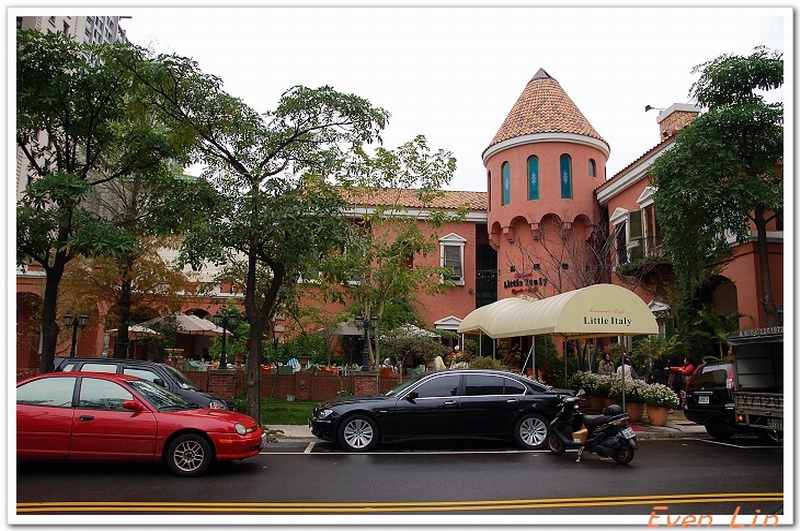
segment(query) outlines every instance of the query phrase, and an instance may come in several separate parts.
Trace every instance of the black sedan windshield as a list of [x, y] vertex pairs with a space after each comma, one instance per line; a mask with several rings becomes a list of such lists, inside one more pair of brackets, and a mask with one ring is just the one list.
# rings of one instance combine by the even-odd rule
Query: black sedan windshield
[[195, 409], [199, 406], [190, 403], [162, 387], [145, 380], [129, 381], [130, 386], [141, 394], [159, 411], [189, 409]]

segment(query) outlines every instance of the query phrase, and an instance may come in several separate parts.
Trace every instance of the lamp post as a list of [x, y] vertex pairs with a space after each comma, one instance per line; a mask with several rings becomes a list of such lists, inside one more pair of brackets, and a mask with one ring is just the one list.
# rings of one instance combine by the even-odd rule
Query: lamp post
[[356, 325], [360, 332], [362, 329], [364, 333], [364, 345], [362, 353], [362, 371], [369, 371], [369, 330], [377, 328], [378, 322], [378, 317], [374, 315], [368, 318], [360, 315], [356, 317]]
[[223, 327], [222, 345], [220, 357], [219, 369], [227, 369], [227, 358], [226, 341], [227, 331], [232, 328], [235, 328], [238, 324], [238, 316], [232, 312], [217, 312], [212, 318], [215, 325]]
[[62, 321], [65, 327], [72, 326], [72, 336], [70, 352], [70, 357], [72, 358], [76, 357], [77, 333], [78, 326], [82, 329], [87, 326], [89, 319], [88, 315], [84, 313], [79, 316], [74, 316], [69, 312], [63, 316]]

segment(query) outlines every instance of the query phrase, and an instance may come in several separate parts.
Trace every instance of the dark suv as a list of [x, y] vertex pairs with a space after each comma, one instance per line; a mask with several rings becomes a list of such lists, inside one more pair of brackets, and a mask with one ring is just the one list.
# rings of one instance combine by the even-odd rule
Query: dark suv
[[685, 417], [691, 421], [703, 425], [708, 433], [713, 437], [719, 440], [726, 440], [739, 431], [744, 431], [743, 427], [737, 426], [734, 411], [733, 390], [734, 382], [733, 365], [728, 361], [710, 361], [699, 365], [686, 384], [684, 404], [683, 408]]
[[188, 401], [204, 408], [237, 410], [235, 402], [200, 390], [191, 380], [180, 371], [171, 366], [150, 361], [112, 358], [81, 358], [55, 357], [55, 371], [68, 372], [72, 371], [91, 372], [113, 372], [132, 375], [158, 384]]

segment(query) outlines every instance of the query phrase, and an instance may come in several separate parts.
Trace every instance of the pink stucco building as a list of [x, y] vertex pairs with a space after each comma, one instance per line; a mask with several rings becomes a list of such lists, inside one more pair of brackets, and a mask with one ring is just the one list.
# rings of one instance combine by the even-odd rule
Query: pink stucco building
[[[673, 145], [674, 133], [696, 117], [700, 110], [690, 105], [675, 105], [661, 112], [657, 119], [661, 141], [614, 176], [605, 175], [610, 147], [556, 80], [541, 68], [525, 87], [482, 155], [486, 171], [487, 192], [448, 191], [431, 205], [420, 205], [412, 193], [401, 193], [400, 205], [414, 211], [423, 225], [429, 209], [454, 209], [467, 205], [466, 219], [426, 233], [439, 241], [439, 254], [419, 258], [420, 262], [451, 266], [457, 273], [455, 289], [444, 295], [417, 294], [419, 312], [428, 327], [456, 330], [462, 319], [476, 308], [499, 299], [523, 295], [542, 298], [604, 281], [627, 286], [637, 293], [665, 325], [669, 307], [643, 284], [628, 286], [615, 274], [615, 268], [636, 258], [662, 252], [648, 171], [655, 160]], [[760, 302], [762, 297], [755, 239], [736, 248], [736, 258], [724, 268], [710, 295], [716, 308], [722, 313], [742, 312], [741, 327], [764, 327], [765, 317]], [[37, 309], [44, 278], [34, 267], [17, 272], [17, 367], [37, 367]], [[783, 228], [779, 222], [769, 227], [770, 264], [775, 303], [783, 307]], [[90, 317], [90, 325], [80, 333], [78, 355], [100, 355], [104, 345], [105, 309], [99, 308]], [[182, 309], [203, 316], [214, 315], [234, 294], [220, 286], [216, 297], [187, 299]], [[373, 202], [381, 204], [381, 197], [376, 192]], [[342, 309], [330, 307], [331, 313]]]

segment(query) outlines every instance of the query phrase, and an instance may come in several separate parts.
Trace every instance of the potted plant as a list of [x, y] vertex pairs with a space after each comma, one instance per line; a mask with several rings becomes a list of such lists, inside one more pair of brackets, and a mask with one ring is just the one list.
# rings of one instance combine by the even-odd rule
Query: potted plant
[[648, 420], [652, 426], [665, 426], [669, 411], [678, 406], [679, 400], [677, 394], [667, 386], [659, 383], [655, 383], [647, 385], [647, 390], [645, 394], [645, 403], [647, 407]]
[[[624, 382], [624, 397], [625, 409], [628, 413], [630, 422], [640, 422], [644, 414], [645, 400], [648, 384], [638, 379], [626, 379]], [[619, 403], [623, 403], [623, 381], [621, 378], [613, 377], [612, 384], [609, 393], [612, 398]]]
[[596, 381], [595, 392], [596, 396], [601, 397], [604, 401], [604, 407], [612, 402], [610, 395], [611, 386], [613, 382], [613, 376], [601, 375], [596, 375]]

